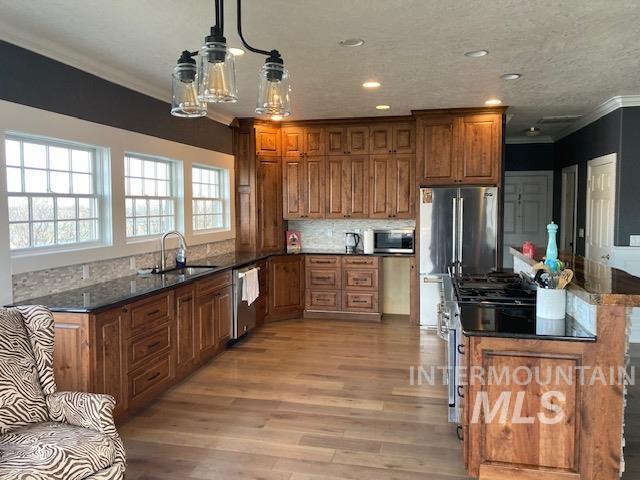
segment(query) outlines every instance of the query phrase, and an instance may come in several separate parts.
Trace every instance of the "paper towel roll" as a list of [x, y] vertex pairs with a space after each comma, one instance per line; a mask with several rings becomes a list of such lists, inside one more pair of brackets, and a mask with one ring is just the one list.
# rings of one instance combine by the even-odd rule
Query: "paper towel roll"
[[366, 229], [365, 231], [364, 229], [363, 244], [363, 248], [364, 254], [373, 254], [374, 252], [374, 234], [372, 229]]

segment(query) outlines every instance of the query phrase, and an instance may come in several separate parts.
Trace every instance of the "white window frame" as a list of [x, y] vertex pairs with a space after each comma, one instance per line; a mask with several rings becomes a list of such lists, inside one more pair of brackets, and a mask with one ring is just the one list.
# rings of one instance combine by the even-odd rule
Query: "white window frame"
[[[126, 151], [124, 155], [124, 191], [125, 213], [124, 217], [125, 227], [125, 237], [127, 243], [137, 243], [152, 239], [158, 238], [165, 232], [162, 230], [158, 233], [128, 236], [126, 232], [126, 225], [128, 220], [133, 218], [135, 227], [135, 218], [147, 218], [147, 231], [149, 227], [148, 219], [154, 217], [164, 217], [164, 215], [150, 215], [147, 208], [147, 216], [136, 216], [134, 207], [134, 217], [128, 216], [126, 210], [126, 204], [128, 199], [137, 200], [171, 200], [173, 207], [173, 223], [172, 230], [183, 231], [181, 219], [182, 219], [182, 193], [181, 183], [183, 182], [179, 167], [180, 162], [175, 160], [164, 157]], [[169, 187], [171, 192], [166, 196], [131, 195], [127, 194], [127, 181], [131, 178], [141, 178], [144, 182], [144, 172], [142, 177], [131, 176], [127, 170], [127, 159], [132, 158], [144, 161], [151, 161], [168, 165], [169, 169]], [[152, 180], [159, 180], [157, 177]]]
[[[230, 200], [229, 196], [230, 184], [230, 178], [229, 171], [224, 168], [208, 165], [195, 163], [191, 165], [191, 228], [194, 235], [199, 235], [218, 232], [228, 231], [230, 222]], [[217, 201], [221, 203], [222, 207], [222, 226], [214, 228], [197, 229], [195, 221], [197, 216], [203, 216], [208, 214], [199, 214], [195, 213], [195, 203], [202, 200], [209, 201]], [[193, 176], [193, 172], [195, 168], [199, 169], [213, 171], [217, 172], [219, 181], [218, 188], [219, 195], [217, 197], [211, 196], [196, 196], [194, 187], [196, 183], [203, 185], [208, 185], [201, 182], [196, 182]]]
[[[50, 175], [49, 152], [48, 147], [82, 150], [90, 152], [91, 156], [92, 194], [65, 194], [50, 192], [7, 192], [7, 200], [12, 197], [29, 198], [29, 218], [28, 222], [18, 221], [9, 221], [8, 225], [19, 223], [29, 223], [30, 244], [32, 233], [32, 224], [40, 222], [33, 219], [32, 199], [38, 197], [52, 198], [54, 202], [54, 232], [57, 228], [57, 210], [56, 206], [58, 198], [72, 198], [77, 199], [86, 198], [95, 199], [96, 205], [96, 216], [85, 220], [97, 220], [97, 238], [92, 240], [39, 246], [35, 245], [22, 248], [9, 249], [11, 257], [24, 257], [46, 253], [52, 253], [107, 246], [111, 239], [110, 208], [107, 195], [108, 189], [105, 179], [110, 176], [106, 169], [108, 154], [104, 148], [61, 139], [30, 135], [17, 132], [7, 131], [4, 137], [5, 147], [7, 141], [20, 141], [20, 168], [23, 172], [22, 177], [22, 190], [25, 190], [25, 169], [32, 169], [46, 172], [48, 184]], [[47, 161], [46, 168], [25, 167], [24, 162], [24, 143], [43, 145], [46, 149]], [[76, 220], [76, 233], [80, 219], [78, 208], [76, 203], [76, 217], [69, 220]], [[5, 168], [17, 168], [6, 164], [6, 150], [5, 153]], [[73, 171], [71, 163], [69, 173]]]

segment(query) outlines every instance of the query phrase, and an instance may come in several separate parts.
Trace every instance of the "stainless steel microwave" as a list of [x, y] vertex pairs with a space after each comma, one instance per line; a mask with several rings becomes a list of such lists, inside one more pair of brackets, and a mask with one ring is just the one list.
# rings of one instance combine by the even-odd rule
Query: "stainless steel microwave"
[[415, 230], [409, 229], [391, 229], [389, 230], [374, 230], [374, 253], [401, 253], [410, 254], [414, 253], [415, 247]]

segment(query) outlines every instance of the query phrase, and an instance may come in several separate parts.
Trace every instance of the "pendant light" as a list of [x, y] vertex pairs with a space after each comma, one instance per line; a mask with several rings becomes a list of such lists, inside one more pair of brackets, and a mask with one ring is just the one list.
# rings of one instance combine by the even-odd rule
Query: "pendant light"
[[[204, 43], [199, 52], [184, 51], [174, 69], [172, 85], [172, 105], [171, 114], [179, 117], [194, 118], [203, 116], [207, 114], [206, 103], [232, 103], [238, 100], [235, 72], [235, 62], [234, 57], [227, 45], [224, 35], [224, 0], [215, 0], [215, 25], [211, 27], [209, 35], [205, 37]], [[239, 36], [244, 46], [250, 51], [267, 56], [265, 63], [259, 72], [258, 95], [256, 113], [283, 116], [290, 116], [290, 90], [289, 75], [278, 50], [267, 51], [251, 47], [243, 37], [241, 25], [241, 0], [237, 0], [237, 27]], [[198, 58], [197, 67], [194, 56]]]
[[206, 104], [199, 99], [198, 94], [196, 66], [196, 62], [192, 57], [198, 53], [196, 52], [183, 51], [173, 72], [172, 79], [172, 103], [171, 114], [175, 116], [189, 118], [197, 118], [207, 115], [207, 109]]

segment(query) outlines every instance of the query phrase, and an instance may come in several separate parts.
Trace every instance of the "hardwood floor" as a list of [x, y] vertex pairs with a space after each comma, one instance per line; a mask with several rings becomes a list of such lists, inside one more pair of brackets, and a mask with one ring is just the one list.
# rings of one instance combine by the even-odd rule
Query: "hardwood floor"
[[385, 319], [381, 324], [318, 320], [294, 320], [268, 324], [169, 391], [144, 411], [119, 428], [128, 453], [127, 480], [231, 479], [296, 480], [365, 479], [372, 480], [452, 480], [467, 479], [463, 466], [461, 446], [453, 426], [447, 423], [447, 392], [445, 386], [410, 386], [409, 366], [440, 366], [444, 360], [444, 343], [434, 335], [407, 325], [407, 319]]
[[636, 371], [635, 380], [636, 385], [628, 385], [627, 403], [625, 413], [625, 433], [626, 445], [624, 450], [625, 462], [625, 472], [622, 477], [623, 480], [637, 480], [640, 476], [640, 371], [640, 344], [631, 344], [630, 349], [631, 365], [634, 366]]

